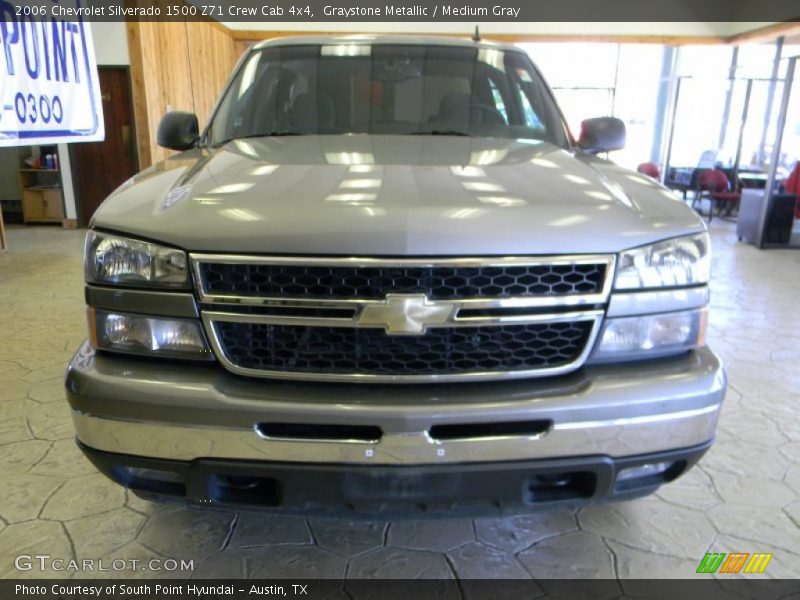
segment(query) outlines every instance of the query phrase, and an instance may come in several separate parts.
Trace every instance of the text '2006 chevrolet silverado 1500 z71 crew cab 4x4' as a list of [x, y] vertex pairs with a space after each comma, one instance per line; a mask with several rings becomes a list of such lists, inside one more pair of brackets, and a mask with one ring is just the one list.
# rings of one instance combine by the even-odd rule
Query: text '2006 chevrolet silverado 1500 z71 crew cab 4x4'
[[303, 511], [517, 510], [552, 502], [626, 498], [647, 493], [689, 470], [711, 444], [727, 381], [719, 359], [704, 345], [710, 263], [708, 234], [695, 213], [656, 182], [595, 156], [624, 143], [623, 123], [613, 118], [587, 119], [577, 142], [572, 138], [546, 84], [527, 56], [516, 48], [481, 42], [401, 37], [311, 38], [270, 40], [247, 51], [202, 134], [194, 114], [169, 112], [158, 129], [159, 144], [182, 152], [153, 166], [116, 190], [97, 211], [87, 237], [85, 263], [89, 337], [68, 368], [66, 386], [79, 444], [96, 466], [112, 479], [137, 491], [184, 496], [196, 502], [244, 504]]

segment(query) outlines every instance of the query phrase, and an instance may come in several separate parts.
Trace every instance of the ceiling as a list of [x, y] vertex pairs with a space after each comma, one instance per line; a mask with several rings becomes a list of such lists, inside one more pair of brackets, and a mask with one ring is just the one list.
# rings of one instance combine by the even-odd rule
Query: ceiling
[[[780, 36], [791, 35], [793, 40], [800, 40], [800, 22], [706, 22], [682, 21], [678, 22], [478, 22], [479, 29], [485, 37], [514, 42], [537, 41], [596, 41], [657, 43], [672, 44], [712, 43], [752, 43], [769, 42]], [[392, 32], [397, 33], [437, 34], [472, 36], [476, 23], [459, 22], [399, 22], [393, 21], [351, 22], [283, 22], [275, 21], [263, 22], [243, 21], [222, 23], [237, 39], [248, 40], [266, 39], [281, 33], [349, 33], [360, 34]]]

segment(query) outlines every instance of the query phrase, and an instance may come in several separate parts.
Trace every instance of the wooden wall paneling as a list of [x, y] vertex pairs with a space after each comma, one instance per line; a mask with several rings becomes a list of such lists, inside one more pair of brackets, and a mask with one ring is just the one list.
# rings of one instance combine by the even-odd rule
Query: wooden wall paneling
[[152, 148], [151, 153], [152, 161], [157, 162], [175, 153], [155, 145], [155, 136], [160, 120], [168, 110], [194, 112], [192, 75], [188, 57], [188, 45], [186, 24], [182, 22], [151, 22], [144, 25], [152, 30], [153, 44], [148, 48], [145, 72], [152, 75], [147, 78], [147, 86], [153, 86], [153, 95], [148, 90], [148, 118], [150, 123]]
[[193, 110], [186, 45], [186, 32], [184, 23], [178, 22], [128, 22], [129, 51], [131, 63], [131, 70], [140, 168], [144, 169], [152, 164], [165, 158], [171, 152], [157, 146], [155, 138], [160, 119], [170, 106], [174, 110]]
[[246, 40], [238, 40], [234, 39], [235, 49], [235, 54], [237, 61], [254, 43], [254, 41]]
[[218, 26], [203, 22], [128, 22], [128, 32], [139, 160], [142, 169], [165, 158], [174, 152], [156, 146], [155, 138], [159, 122], [168, 109], [195, 112], [199, 117], [201, 128], [205, 125], [212, 109], [237, 60], [237, 54], [232, 36]]
[[179, 22], [139, 22], [129, 24], [129, 46], [131, 58], [131, 71], [134, 84], [134, 111], [136, 120], [137, 138], [140, 144], [139, 155], [141, 169], [145, 168], [169, 156], [172, 152], [157, 146], [155, 138], [159, 122], [167, 109], [193, 111], [193, 105], [187, 47], [185, 23]]
[[143, 40], [142, 36], [150, 33], [142, 27], [143, 23], [128, 21], [126, 25], [127, 36], [129, 52], [133, 105], [137, 151], [140, 168], [144, 169], [152, 164], [150, 137], [150, 128], [147, 105], [148, 101], [148, 90], [145, 83], [144, 52], [146, 43], [150, 43], [151, 39]]
[[194, 111], [198, 116], [201, 129], [205, 126], [212, 110], [225, 84], [228, 80], [238, 57], [232, 36], [209, 23], [201, 22], [186, 22], [188, 57], [192, 80]]

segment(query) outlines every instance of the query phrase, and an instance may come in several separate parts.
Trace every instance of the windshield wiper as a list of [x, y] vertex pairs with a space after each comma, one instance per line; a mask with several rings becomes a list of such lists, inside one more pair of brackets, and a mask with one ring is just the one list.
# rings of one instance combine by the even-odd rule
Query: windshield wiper
[[435, 129], [431, 130], [418, 131], [408, 134], [411, 135], [422, 135], [445, 136], [452, 136], [473, 137], [473, 134], [467, 132], [456, 130], [440, 130]]
[[310, 135], [310, 134], [295, 131], [283, 130], [274, 131], [262, 133], [250, 134], [239, 136], [234, 136], [223, 140], [216, 144], [215, 143], [215, 148], [226, 144], [232, 141], [250, 139], [254, 138], [269, 137], [295, 136]]
[[295, 131], [285, 130], [277, 130], [266, 133], [260, 134], [255, 137], [270, 137], [291, 136], [295, 136], [310, 135], [312, 134]]

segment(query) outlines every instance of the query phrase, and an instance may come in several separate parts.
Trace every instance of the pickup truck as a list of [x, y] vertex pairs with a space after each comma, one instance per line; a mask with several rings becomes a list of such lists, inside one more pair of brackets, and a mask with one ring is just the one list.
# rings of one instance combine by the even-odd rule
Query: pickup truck
[[84, 250], [89, 336], [69, 366], [65, 383], [79, 446], [101, 472], [139, 494], [180, 496], [199, 504], [233, 504], [296, 512], [448, 514], [457, 510], [519, 512], [547, 504], [620, 500], [645, 495], [689, 470], [711, 445], [726, 386], [724, 368], [705, 342], [710, 269], [709, 237], [702, 219], [658, 183], [599, 156], [624, 145], [624, 123], [608, 116], [585, 120], [575, 141], [540, 72], [519, 48], [482, 41], [391, 36], [289, 37], [263, 42], [246, 51], [202, 132], [195, 114], [170, 112], [156, 134], [161, 145], [180, 152], [138, 174], [110, 195], [93, 217]]

